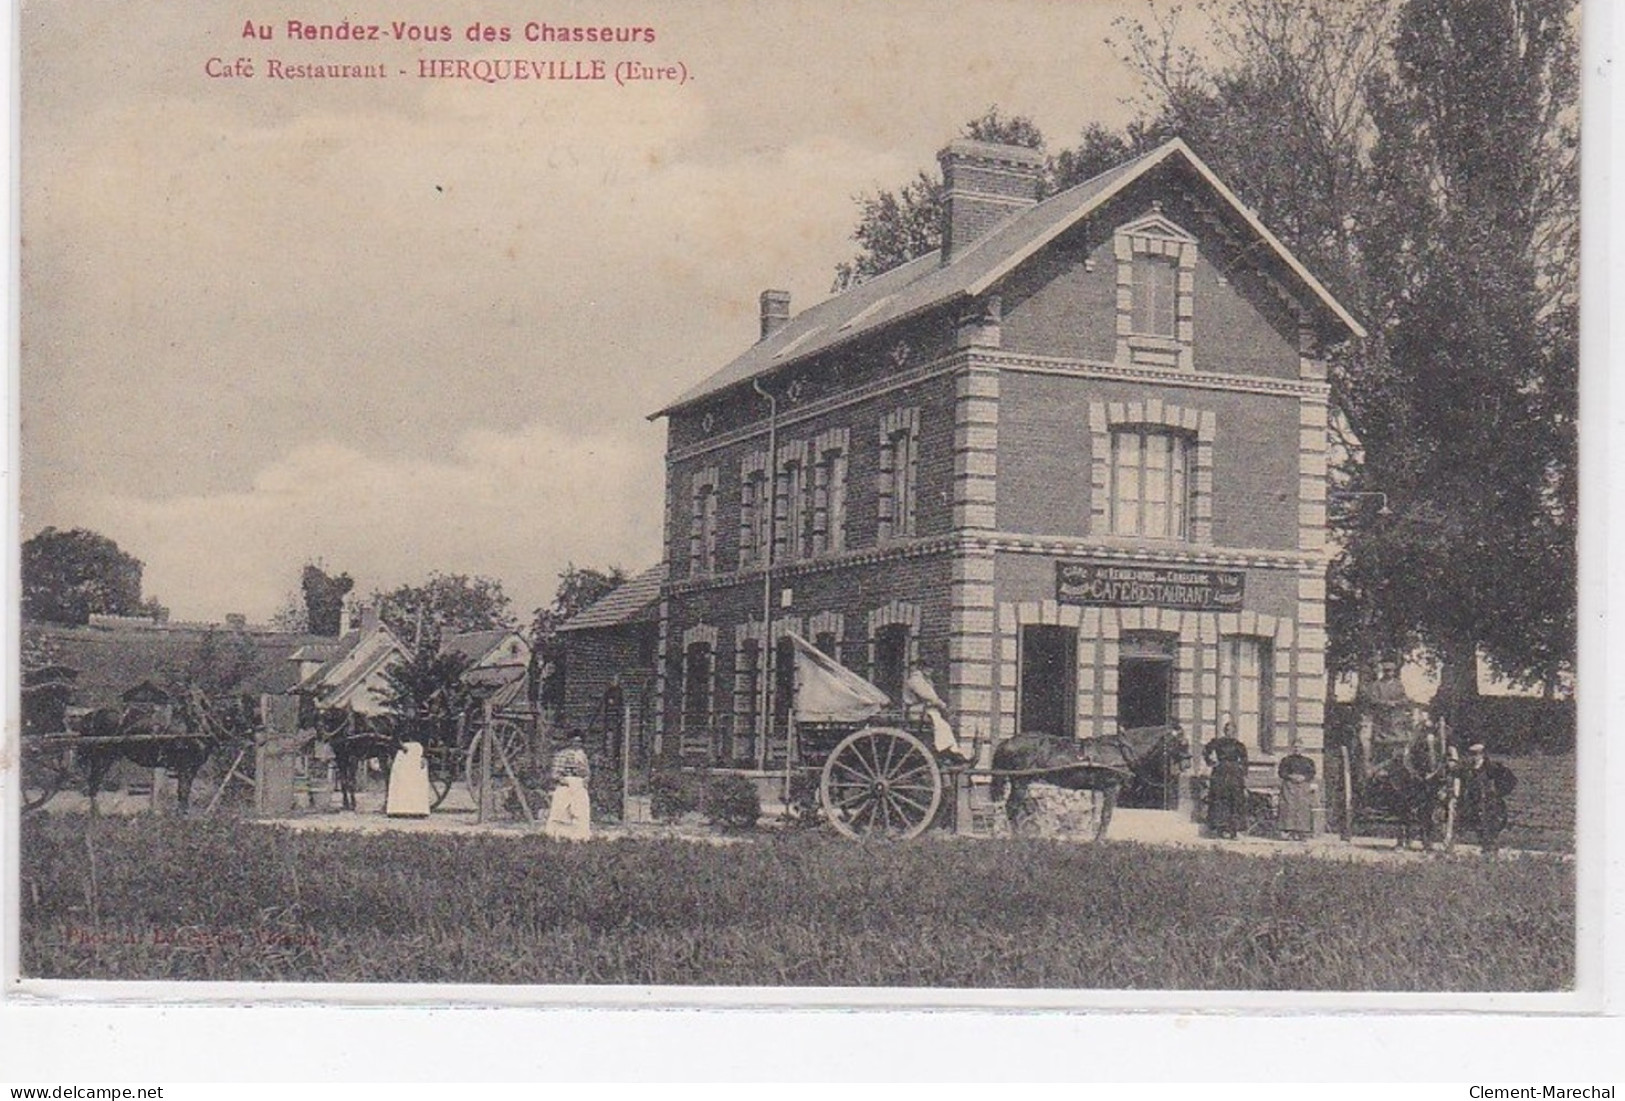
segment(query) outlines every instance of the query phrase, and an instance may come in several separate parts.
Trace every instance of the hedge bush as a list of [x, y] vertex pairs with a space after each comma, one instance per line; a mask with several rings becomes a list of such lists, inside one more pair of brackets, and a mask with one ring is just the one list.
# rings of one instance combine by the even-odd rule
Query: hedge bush
[[741, 775], [721, 774], [709, 778], [704, 788], [703, 813], [711, 824], [737, 829], [748, 829], [755, 826], [762, 813], [761, 799], [755, 784]]

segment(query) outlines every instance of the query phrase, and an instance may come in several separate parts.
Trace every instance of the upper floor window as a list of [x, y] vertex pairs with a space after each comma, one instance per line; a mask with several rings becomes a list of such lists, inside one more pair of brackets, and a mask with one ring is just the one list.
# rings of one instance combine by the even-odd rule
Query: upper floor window
[[767, 551], [769, 546], [772, 500], [768, 488], [765, 453], [758, 452], [746, 459], [741, 468], [739, 555], [739, 568], [743, 569], [766, 564]]
[[1136, 255], [1132, 262], [1132, 329], [1134, 333], [1169, 338], [1176, 338], [1177, 274], [1176, 260], [1165, 256]]
[[919, 418], [917, 409], [895, 410], [882, 421], [878, 502], [879, 506], [879, 538], [883, 540], [912, 537], [916, 532], [918, 454], [919, 450]]
[[779, 503], [778, 549], [784, 558], [792, 560], [806, 556], [809, 542], [808, 498], [809, 492], [806, 465], [802, 458], [791, 458], [780, 465], [778, 495]]
[[1111, 433], [1111, 534], [1180, 541], [1189, 540], [1192, 484], [1191, 469], [1193, 448], [1189, 436], [1157, 426], [1115, 427]]
[[811, 553], [816, 554], [843, 550], [845, 545], [845, 521], [847, 489], [847, 432], [842, 428], [822, 434], [814, 443], [812, 480], [811, 539]]
[[715, 573], [717, 566], [717, 527], [718, 523], [716, 473], [714, 469], [707, 469], [696, 474], [692, 483], [690, 537], [690, 573], [696, 575]]
[[1148, 213], [1117, 229], [1113, 243], [1117, 265], [1116, 357], [1120, 363], [1193, 370], [1194, 302], [1195, 272], [1198, 251], [1196, 239], [1164, 215], [1159, 203], [1153, 203]]

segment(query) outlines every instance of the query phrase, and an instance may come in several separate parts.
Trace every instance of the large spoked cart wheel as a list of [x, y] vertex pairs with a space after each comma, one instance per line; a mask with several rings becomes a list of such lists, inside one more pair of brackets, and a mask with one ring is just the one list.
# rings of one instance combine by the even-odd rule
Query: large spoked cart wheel
[[21, 739], [21, 812], [26, 813], [40, 809], [58, 793], [74, 786], [75, 776], [72, 752], [68, 742], [69, 735], [25, 736]]
[[496, 814], [536, 820], [540, 808], [539, 787], [530, 767], [529, 735], [523, 724], [507, 719], [496, 719], [489, 727], [478, 730], [470, 740], [464, 759], [464, 774], [466, 785], [476, 804], [480, 804], [483, 784], [482, 759], [486, 737], [491, 738], [490, 782], [492, 788], [490, 806]]
[[854, 840], [872, 837], [906, 839], [920, 835], [934, 820], [942, 800], [943, 780], [934, 755], [920, 739], [903, 730], [889, 727], [865, 727], [841, 740], [827, 756], [821, 774], [820, 797], [825, 816], [839, 833]]

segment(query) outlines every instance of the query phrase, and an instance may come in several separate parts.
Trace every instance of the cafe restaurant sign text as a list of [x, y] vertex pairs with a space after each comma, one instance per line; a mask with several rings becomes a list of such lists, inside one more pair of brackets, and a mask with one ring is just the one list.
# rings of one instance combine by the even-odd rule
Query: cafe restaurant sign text
[[1057, 600], [1061, 603], [1080, 605], [1159, 607], [1186, 610], [1236, 611], [1242, 607], [1245, 576], [1240, 570], [1213, 570], [1117, 561], [1059, 560], [1057, 564]]

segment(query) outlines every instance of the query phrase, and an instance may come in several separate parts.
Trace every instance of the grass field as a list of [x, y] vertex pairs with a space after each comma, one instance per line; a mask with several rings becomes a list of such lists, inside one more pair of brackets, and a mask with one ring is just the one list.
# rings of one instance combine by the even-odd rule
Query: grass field
[[25, 820], [22, 837], [22, 966], [25, 976], [53, 978], [743, 985], [1490, 991], [1567, 989], [1573, 977], [1575, 897], [1572, 865], [1545, 858], [1358, 865], [1297, 855], [1265, 858], [1137, 845], [923, 839], [903, 845], [865, 846], [818, 836], [780, 836], [720, 847], [670, 839], [571, 846], [534, 837], [305, 833], [242, 821], [47, 815]]

